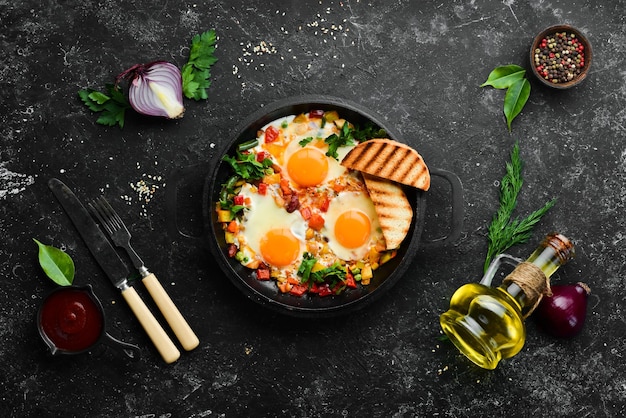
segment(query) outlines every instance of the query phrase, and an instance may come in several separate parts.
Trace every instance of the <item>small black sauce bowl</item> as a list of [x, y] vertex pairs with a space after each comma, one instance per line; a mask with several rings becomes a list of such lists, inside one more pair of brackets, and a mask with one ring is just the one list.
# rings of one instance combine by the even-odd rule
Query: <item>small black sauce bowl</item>
[[[534, 39], [531, 46], [529, 55], [531, 70], [540, 82], [547, 86], [558, 89], [567, 89], [576, 86], [585, 79], [589, 71], [592, 61], [592, 50], [591, 45], [588, 40], [581, 31], [569, 25], [564, 24], [551, 26], [540, 32]], [[568, 36], [574, 34], [576, 39], [583, 45], [584, 59], [584, 64], [581, 73], [569, 81], [561, 82], [556, 83], [544, 77], [537, 69], [535, 62], [535, 57], [536, 51], [544, 38], [554, 34], [565, 32]]]

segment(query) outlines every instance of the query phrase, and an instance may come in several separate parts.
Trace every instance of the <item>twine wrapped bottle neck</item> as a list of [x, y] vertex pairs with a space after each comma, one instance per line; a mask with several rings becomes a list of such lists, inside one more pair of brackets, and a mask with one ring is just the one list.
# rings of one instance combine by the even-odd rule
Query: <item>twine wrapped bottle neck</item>
[[550, 279], [540, 268], [531, 262], [526, 261], [519, 264], [503, 281], [503, 285], [507, 286], [512, 283], [518, 286], [523, 292], [527, 302], [526, 305], [531, 307], [524, 315], [524, 320], [533, 312], [540, 302], [544, 295], [551, 296]]

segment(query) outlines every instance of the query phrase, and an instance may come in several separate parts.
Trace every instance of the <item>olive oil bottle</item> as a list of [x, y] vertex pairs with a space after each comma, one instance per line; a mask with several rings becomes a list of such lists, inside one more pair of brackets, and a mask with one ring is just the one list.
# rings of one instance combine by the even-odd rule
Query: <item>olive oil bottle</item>
[[[511, 358], [521, 350], [525, 342], [526, 333], [524, 319], [530, 314], [545, 292], [549, 291], [549, 277], [560, 267], [574, 256], [574, 247], [571, 241], [561, 234], [554, 233], [547, 236], [538, 247], [525, 261], [503, 254], [495, 258], [480, 283], [471, 283], [461, 286], [451, 297], [449, 310], [440, 316], [440, 323], [443, 331], [463, 354], [480, 367], [487, 369], [494, 369], [502, 358]], [[508, 260], [515, 260], [516, 267], [503, 281], [499, 287], [491, 287], [491, 281], [501, 262]]]

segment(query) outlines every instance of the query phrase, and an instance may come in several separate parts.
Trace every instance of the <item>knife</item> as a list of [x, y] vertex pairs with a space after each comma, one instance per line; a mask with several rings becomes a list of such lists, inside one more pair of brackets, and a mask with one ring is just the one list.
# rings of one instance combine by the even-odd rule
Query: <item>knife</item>
[[128, 282], [129, 269], [122, 261], [116, 251], [85, 208], [71, 190], [60, 180], [52, 177], [47, 184], [62, 206], [83, 239], [97, 262], [116, 288], [118, 288], [145, 331], [166, 363], [172, 363], [180, 357], [180, 352], [132, 286]]

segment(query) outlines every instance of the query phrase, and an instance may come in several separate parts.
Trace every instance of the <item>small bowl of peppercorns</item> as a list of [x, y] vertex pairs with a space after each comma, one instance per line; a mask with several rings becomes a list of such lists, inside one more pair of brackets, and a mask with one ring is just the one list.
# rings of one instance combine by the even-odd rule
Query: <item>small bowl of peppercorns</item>
[[592, 59], [591, 45], [585, 36], [577, 29], [569, 25], [557, 25], [546, 28], [535, 37], [530, 52], [530, 62], [532, 71], [543, 84], [558, 89], [565, 89], [575, 86], [585, 79], [589, 70]]

